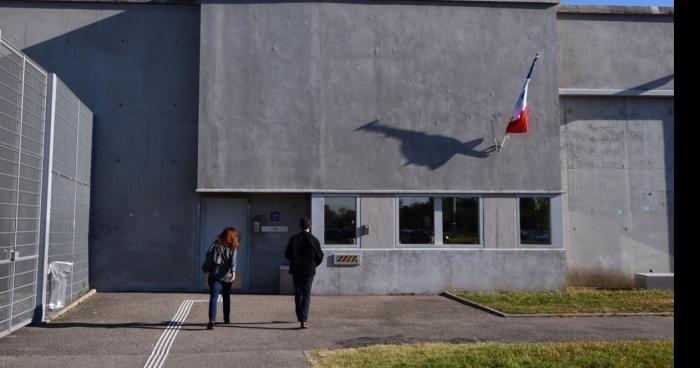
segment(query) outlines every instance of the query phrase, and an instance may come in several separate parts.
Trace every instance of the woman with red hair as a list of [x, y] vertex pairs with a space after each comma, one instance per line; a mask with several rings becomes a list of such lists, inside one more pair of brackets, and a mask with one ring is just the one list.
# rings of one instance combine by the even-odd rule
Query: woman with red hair
[[210, 292], [209, 309], [209, 321], [206, 329], [213, 329], [216, 318], [217, 306], [217, 300], [220, 294], [223, 300], [223, 309], [224, 323], [230, 324], [230, 303], [231, 285], [235, 278], [236, 259], [237, 251], [239, 244], [239, 235], [237, 231], [234, 227], [227, 227], [216, 238], [207, 252], [206, 258], [212, 260], [215, 265], [209, 274], [208, 283]]

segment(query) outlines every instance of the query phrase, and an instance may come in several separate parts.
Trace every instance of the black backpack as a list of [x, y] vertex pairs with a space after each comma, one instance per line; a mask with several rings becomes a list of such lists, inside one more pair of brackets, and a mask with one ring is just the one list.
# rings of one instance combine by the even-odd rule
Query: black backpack
[[210, 247], [208, 251], [202, 264], [201, 268], [204, 273], [214, 273], [218, 265], [222, 264], [222, 258], [220, 252], [218, 252], [217, 245], [218, 244], [214, 243]]

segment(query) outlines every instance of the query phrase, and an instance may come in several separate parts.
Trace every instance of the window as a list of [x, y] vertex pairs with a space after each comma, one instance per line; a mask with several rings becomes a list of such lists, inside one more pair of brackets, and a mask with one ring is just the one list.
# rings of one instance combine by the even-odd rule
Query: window
[[434, 237], [434, 202], [433, 198], [427, 197], [399, 197], [399, 242], [402, 244], [432, 244], [435, 242]]
[[550, 202], [550, 198], [542, 197], [521, 197], [519, 200], [520, 224], [520, 240], [521, 244], [552, 244], [551, 229]]
[[410, 196], [398, 196], [398, 234], [399, 244], [413, 244], [458, 245], [481, 244], [481, 202], [479, 197], [473, 196], [438, 196], [434, 197]]
[[479, 199], [475, 197], [444, 197], [442, 201], [443, 244], [480, 244], [479, 212]]
[[324, 202], [324, 244], [357, 244], [357, 232], [356, 228], [357, 212], [356, 208], [358, 200], [354, 197], [337, 197], [325, 197]]

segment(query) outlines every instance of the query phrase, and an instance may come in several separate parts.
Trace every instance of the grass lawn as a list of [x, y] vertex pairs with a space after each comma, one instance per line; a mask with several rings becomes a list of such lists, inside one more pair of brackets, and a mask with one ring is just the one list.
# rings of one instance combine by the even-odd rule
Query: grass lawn
[[468, 300], [510, 314], [536, 314], [540, 313], [555, 314], [582, 313], [611, 313], [674, 312], [674, 294], [672, 290], [648, 290], [644, 289], [616, 290], [584, 289], [570, 288], [563, 291], [533, 292], [467, 292], [455, 291], [451, 293]]
[[672, 368], [674, 360], [672, 340], [657, 341], [593, 342], [521, 344], [480, 343], [474, 344], [428, 344], [406, 345], [377, 345], [359, 348], [335, 350], [316, 350], [311, 353], [312, 359], [311, 365], [316, 368], [335, 367], [422, 367], [519, 368], [559, 367], [574, 368], [612, 367], [621, 368]]

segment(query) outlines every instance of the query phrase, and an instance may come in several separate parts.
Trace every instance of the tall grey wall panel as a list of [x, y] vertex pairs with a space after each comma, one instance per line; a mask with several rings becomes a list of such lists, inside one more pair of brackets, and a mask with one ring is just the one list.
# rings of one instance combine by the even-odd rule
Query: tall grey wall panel
[[[559, 88], [572, 89], [674, 90], [674, 16], [667, 14], [588, 14], [569, 11], [557, 13], [558, 56], [560, 73]], [[568, 10], [576, 7], [563, 7]]]
[[2, 40], [0, 44], [0, 336], [31, 322], [36, 301], [39, 244], [41, 231], [40, 226], [42, 195], [45, 124], [47, 89], [47, 73], [18, 50]]
[[[89, 105], [95, 116], [93, 161], [95, 169], [91, 182], [90, 286], [101, 291], [128, 290], [196, 290], [197, 229], [199, 196], [196, 192], [198, 80], [200, 14], [198, 4], [189, 5], [118, 3], [50, 2], [3, 2], [0, 6], [0, 22], [6, 35], [22, 50], [46, 69], [56, 73], [74, 93]], [[27, 27], [27, 19], [41, 19], [35, 27]], [[133, 262], [143, 258], [150, 262]]]
[[[256, 2], [234, 3], [201, 1], [200, 91], [198, 165], [198, 191], [322, 191], [336, 190], [359, 191], [525, 191], [552, 192], [561, 190], [558, 117], [555, 10], [554, 4], [422, 2]], [[533, 57], [542, 54], [532, 78], [528, 98], [531, 132], [512, 136], [505, 149], [497, 154], [487, 151], [493, 140], [491, 121], [501, 139]]]
[[672, 98], [629, 97], [625, 98], [600, 97], [594, 98], [567, 97], [562, 99], [563, 174], [566, 179], [568, 228], [566, 232], [569, 281], [574, 286], [634, 287], [634, 274], [640, 272], [674, 272], [673, 212], [674, 196], [674, 107]]
[[[59, 78], [56, 89], [53, 132], [52, 137], [52, 159], [49, 219], [47, 265], [57, 261], [73, 263], [66, 292], [67, 298], [66, 305], [87, 291], [89, 286], [88, 247], [89, 212], [90, 202], [90, 173], [92, 142], [92, 113], [66, 85]], [[50, 299], [51, 287], [47, 287], [47, 299]]]
[[[619, 14], [596, 14], [585, 11], [583, 7], [563, 6], [557, 15], [558, 53], [561, 88], [565, 90], [617, 90], [616, 95], [580, 96], [563, 95], [560, 100], [562, 155], [562, 175], [565, 192], [566, 244], [569, 284], [573, 286], [626, 287], [634, 286], [634, 274], [638, 272], [674, 272], [674, 99], [674, 17], [672, 8], [665, 8], [658, 15], [642, 7], [622, 8]], [[638, 96], [642, 91], [670, 91], [670, 97], [652, 97]]]

